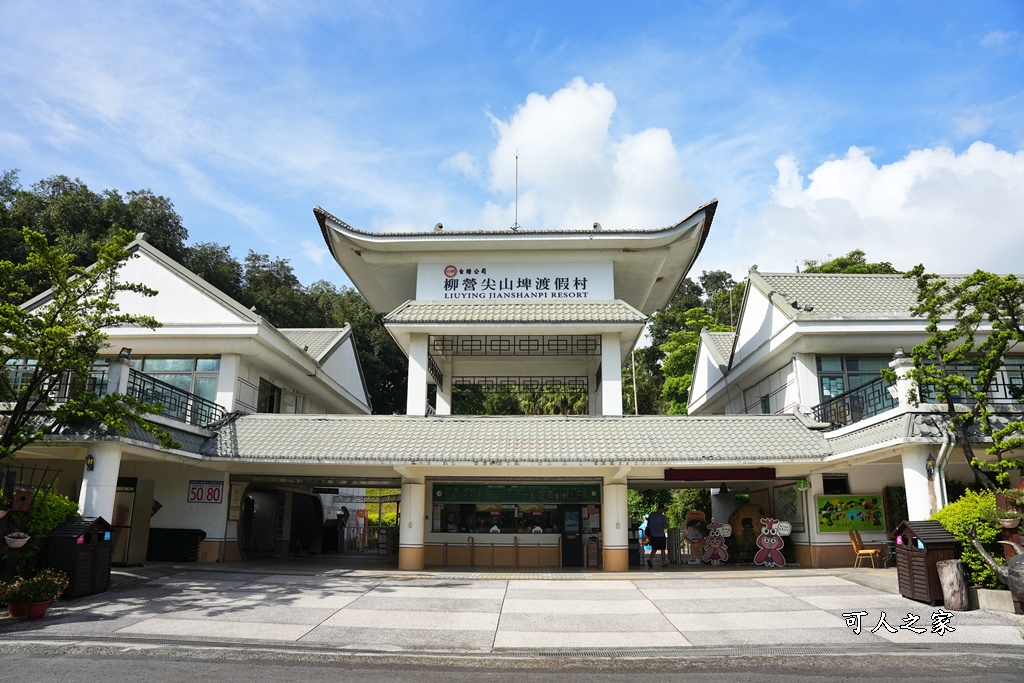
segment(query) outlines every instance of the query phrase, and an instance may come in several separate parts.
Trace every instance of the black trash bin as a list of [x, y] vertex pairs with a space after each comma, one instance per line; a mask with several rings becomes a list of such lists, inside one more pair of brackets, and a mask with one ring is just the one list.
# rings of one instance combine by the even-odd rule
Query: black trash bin
[[957, 539], [938, 522], [930, 521], [904, 521], [896, 527], [892, 535], [895, 545], [896, 563], [900, 593], [905, 597], [935, 605], [943, 601], [943, 594], [937, 571], [937, 562], [944, 560], [958, 560]]
[[206, 537], [206, 532], [198, 529], [162, 528], [150, 528], [147, 555], [146, 561], [190, 562], [198, 561], [200, 544]]
[[47, 536], [48, 567], [65, 572], [69, 579], [69, 585], [63, 594], [64, 599], [108, 590], [110, 584], [111, 564], [113, 545], [113, 527], [101, 517], [76, 517], [68, 519]]

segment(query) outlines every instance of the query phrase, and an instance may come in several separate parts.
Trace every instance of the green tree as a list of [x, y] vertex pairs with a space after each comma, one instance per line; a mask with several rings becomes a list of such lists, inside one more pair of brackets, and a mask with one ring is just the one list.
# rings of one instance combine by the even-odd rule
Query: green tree
[[633, 356], [633, 362], [627, 363], [623, 368], [622, 372], [623, 404], [624, 414], [649, 415], [656, 415], [665, 413], [661, 397], [661, 387], [663, 380], [660, 367], [652, 368], [648, 366], [647, 356], [639, 351], [634, 351]]
[[[22, 229], [27, 227], [43, 235], [49, 243], [74, 256], [74, 265], [85, 267], [97, 260], [95, 244], [103, 241], [116, 231], [126, 231], [130, 234], [147, 232], [149, 242], [174, 258], [180, 257], [187, 233], [170, 200], [146, 190], [129, 191], [124, 198], [117, 190], [107, 190], [102, 193], [93, 192], [80, 180], [58, 175], [39, 181], [27, 190], [21, 186], [16, 169], [0, 175], [0, 252], [12, 263], [25, 263], [30, 251], [22, 236]], [[39, 273], [27, 273], [30, 292], [34, 294], [44, 290], [48, 283]]]
[[244, 262], [243, 293], [242, 304], [255, 306], [257, 312], [279, 328], [316, 328], [329, 326], [322, 308], [309, 305], [311, 300], [299, 281], [287, 259], [272, 259], [266, 255], [256, 253], [250, 250]]
[[180, 263], [211, 285], [238, 302], [242, 302], [246, 297], [243, 287], [244, 269], [241, 263], [232, 256], [229, 248], [210, 242], [203, 242], [185, 247]]
[[[1009, 472], [1024, 467], [1024, 457], [1009, 457], [1009, 452], [1024, 445], [1024, 424], [1019, 420], [996, 426], [989, 396], [998, 379], [1006, 354], [1024, 339], [1024, 284], [1013, 275], [999, 276], [979, 270], [961, 281], [949, 282], [925, 271], [919, 264], [904, 276], [915, 279], [918, 291], [917, 304], [911, 308], [912, 316], [926, 318], [928, 338], [912, 350], [913, 367], [908, 374], [917, 387], [910, 399], [917, 404], [925, 401], [943, 406], [949, 427], [975, 472], [977, 482], [988, 489], [995, 488], [982, 471], [993, 471], [999, 483], [1005, 485]], [[997, 457], [993, 463], [976, 456], [970, 437], [974, 427], [993, 437], [993, 446], [987, 451]], [[895, 378], [895, 372], [886, 370], [882, 373], [892, 382]]]
[[672, 496], [671, 491], [667, 489], [629, 489], [627, 493], [627, 507], [629, 518], [635, 520], [642, 520], [644, 516], [656, 510], [659, 505], [669, 506]]
[[318, 281], [311, 286], [307, 293], [310, 303], [320, 311], [326, 324], [330, 326], [341, 326], [347, 323], [351, 325], [366, 384], [375, 414], [404, 414], [406, 409], [407, 363], [405, 355], [385, 328], [382, 316], [373, 311], [359, 292], [351, 287], [338, 288], [326, 281]]
[[687, 312], [686, 321], [683, 329], [670, 335], [668, 341], [662, 345], [662, 351], [667, 355], [661, 369], [665, 379], [662, 391], [662, 399], [666, 402], [668, 414], [686, 414], [689, 393], [699, 345], [701, 330], [705, 328], [712, 332], [732, 331], [731, 327], [715, 323], [713, 318], [702, 308], [694, 308]]
[[804, 272], [809, 273], [858, 274], [897, 274], [901, 271], [896, 270], [890, 262], [879, 262], [871, 263], [867, 262], [865, 252], [856, 249], [843, 256], [820, 263], [815, 260], [804, 260]]
[[[164, 446], [175, 445], [167, 434], [142, 418], [155, 410], [129, 396], [113, 394], [100, 396], [85, 390], [73, 391], [66, 398], [59, 395], [68, 377], [89, 378], [89, 368], [106, 344], [108, 328], [129, 325], [155, 328], [159, 324], [151, 317], [121, 313], [114, 299], [119, 292], [133, 292], [151, 297], [156, 292], [138, 284], [120, 282], [117, 269], [129, 255], [125, 248], [132, 238], [128, 232], [116, 231], [106, 241], [95, 244], [96, 263], [87, 268], [75, 265], [76, 256], [48, 243], [43, 235], [27, 228], [22, 232], [29, 249], [25, 263], [0, 262], [0, 356], [6, 371], [0, 374], [0, 403], [9, 404], [0, 431], [0, 459], [9, 457], [25, 446], [78, 421], [104, 424], [123, 435], [132, 420], [158, 437]], [[51, 288], [47, 298], [30, 307], [22, 305], [30, 293], [30, 282], [44, 282]]]

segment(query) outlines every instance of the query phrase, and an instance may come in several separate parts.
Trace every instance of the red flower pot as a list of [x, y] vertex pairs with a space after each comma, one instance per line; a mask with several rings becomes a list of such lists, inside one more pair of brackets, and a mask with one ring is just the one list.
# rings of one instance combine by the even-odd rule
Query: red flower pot
[[8, 604], [8, 613], [10, 617], [15, 618], [25, 617], [27, 610], [27, 603], [21, 602], [12, 602]]
[[53, 601], [49, 600], [50, 601], [27, 603], [26, 616], [28, 620], [34, 620], [41, 619], [45, 614], [47, 609]]

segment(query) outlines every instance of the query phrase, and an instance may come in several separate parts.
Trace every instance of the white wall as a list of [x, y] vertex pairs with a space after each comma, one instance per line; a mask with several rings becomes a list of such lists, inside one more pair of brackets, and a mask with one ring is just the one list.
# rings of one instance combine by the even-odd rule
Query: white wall
[[[228, 506], [229, 488], [225, 474], [185, 464], [137, 461], [122, 461], [120, 476], [137, 477], [141, 479], [152, 479], [155, 483], [154, 500], [162, 506], [151, 518], [151, 528], [174, 528], [201, 529], [206, 532], [208, 541], [219, 541], [224, 539]], [[218, 481], [223, 483], [223, 496], [221, 503], [188, 503], [189, 484], [191, 480], [208, 481]]]
[[741, 412], [748, 414], [762, 414], [761, 405], [761, 398], [767, 396], [769, 400], [769, 414], [778, 414], [787, 412], [798, 403], [798, 390], [795, 379], [795, 374], [792, 364], [786, 364], [753, 386], [743, 391], [743, 404]]
[[244, 412], [255, 413], [258, 405], [258, 391], [261, 378], [266, 379], [282, 390], [282, 413], [324, 414], [325, 410], [322, 405], [297, 392], [278, 378], [263, 372], [258, 368], [250, 363], [241, 360], [239, 364], [239, 371], [235, 401], [236, 409]]
[[202, 292], [158, 261], [150, 257], [143, 252], [139, 252], [139, 257], [127, 260], [120, 269], [119, 274], [123, 282], [142, 283], [158, 292], [155, 297], [147, 297], [131, 292], [120, 292], [115, 298], [123, 313], [151, 315], [164, 324], [205, 324], [241, 321], [237, 313], [224, 306], [215, 299]]

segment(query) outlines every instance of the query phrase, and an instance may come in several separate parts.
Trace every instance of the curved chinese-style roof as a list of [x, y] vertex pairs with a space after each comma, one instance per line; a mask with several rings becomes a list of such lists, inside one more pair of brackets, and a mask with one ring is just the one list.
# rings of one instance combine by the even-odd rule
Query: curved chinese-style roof
[[696, 259], [707, 237], [717, 206], [717, 200], [712, 200], [675, 225], [651, 230], [602, 229], [584, 230], [529, 230], [461, 231], [439, 230], [428, 232], [374, 233], [357, 230], [318, 206], [314, 212], [325, 240], [333, 256], [372, 308], [380, 313], [389, 313], [408, 300], [416, 300], [417, 264], [473, 260], [483, 262], [613, 262], [615, 296], [648, 316], [667, 304]]

